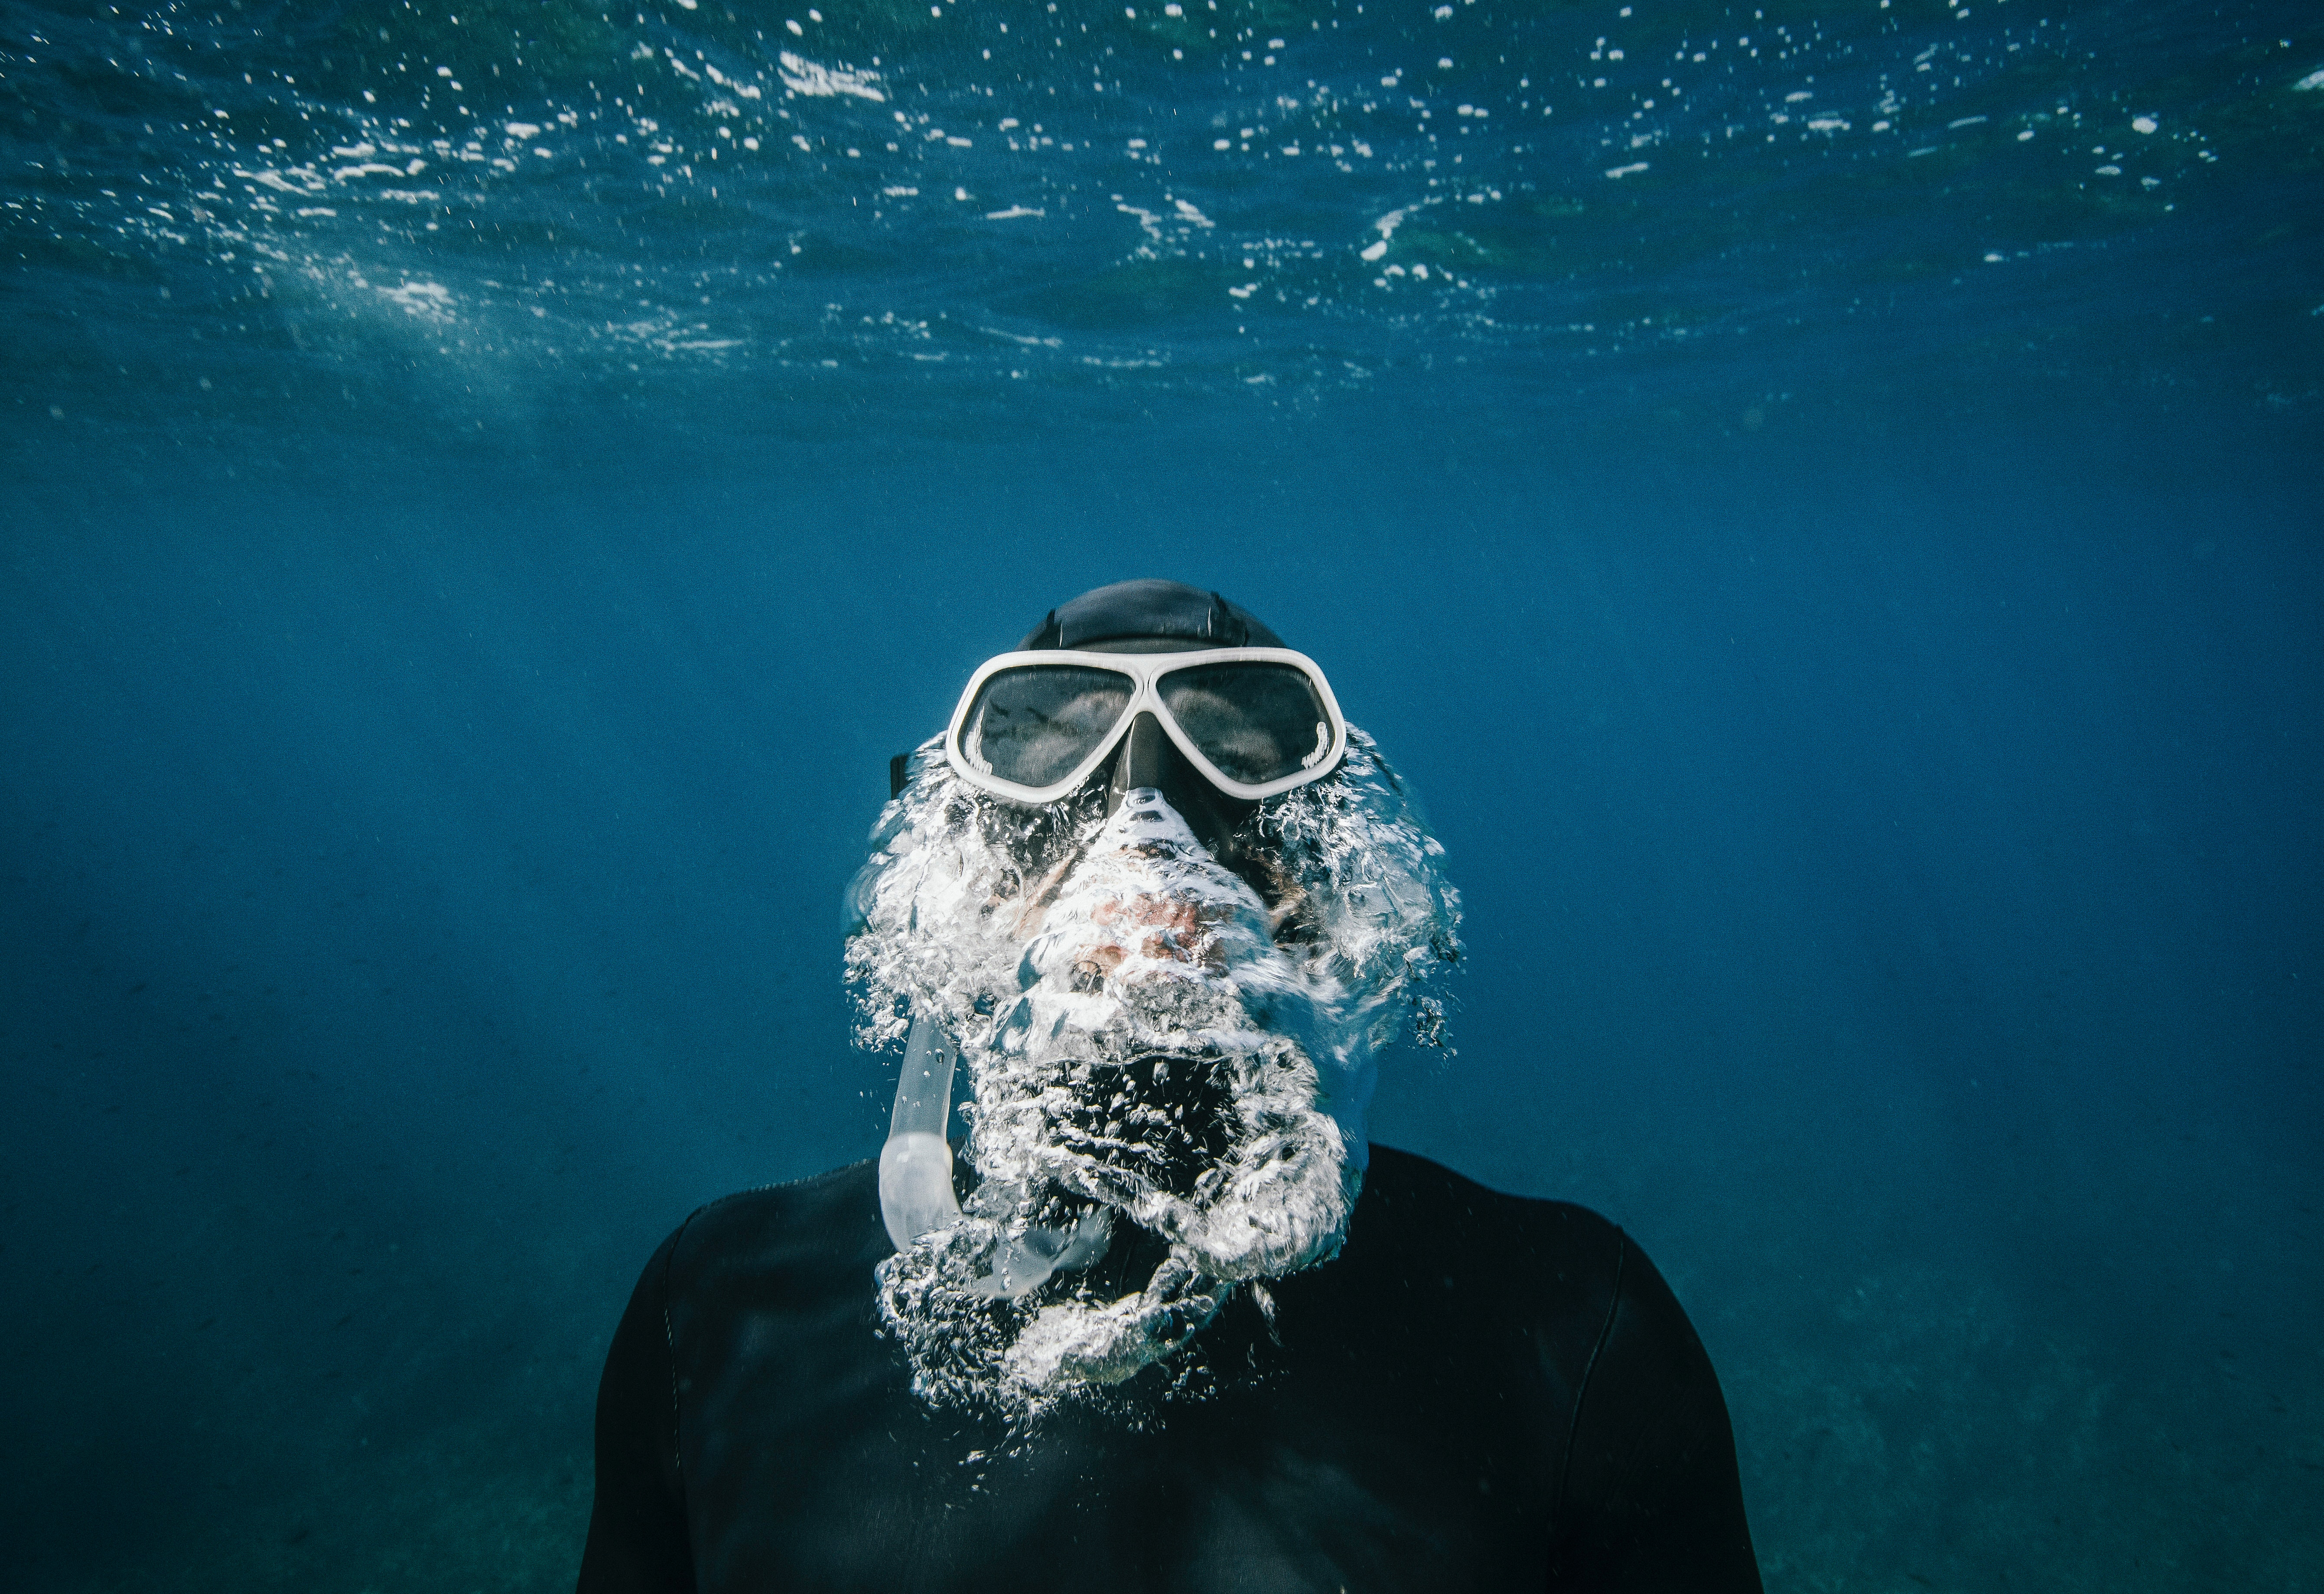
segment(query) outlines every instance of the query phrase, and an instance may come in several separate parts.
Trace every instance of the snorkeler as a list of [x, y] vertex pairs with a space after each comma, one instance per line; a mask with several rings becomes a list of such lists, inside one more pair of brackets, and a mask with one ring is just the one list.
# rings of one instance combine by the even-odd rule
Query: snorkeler
[[[905, 1048], [890, 1140], [880, 1160], [715, 1202], [693, 1214], [650, 1259], [615, 1333], [598, 1396], [595, 1498], [579, 1583], [586, 1594], [635, 1590], [1757, 1589], [1729, 1423], [1711, 1361], [1665, 1283], [1619, 1228], [1577, 1206], [1501, 1195], [1365, 1136], [1377, 1051], [1395, 1038], [1441, 1044], [1444, 1009], [1429, 987], [1459, 957], [1458, 903], [1434, 841], [1370, 739], [1346, 723], [1318, 665], [1217, 594], [1148, 579], [1086, 593], [973, 674], [945, 733], [897, 765], [872, 855], [851, 891], [847, 964], [865, 1044]], [[973, 1091], [964, 1157], [945, 1138], [956, 1061]]]

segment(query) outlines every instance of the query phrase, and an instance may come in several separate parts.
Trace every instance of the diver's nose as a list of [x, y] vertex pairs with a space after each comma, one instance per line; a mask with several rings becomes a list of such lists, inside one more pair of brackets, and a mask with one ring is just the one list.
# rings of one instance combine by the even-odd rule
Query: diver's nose
[[1109, 787], [1108, 813], [1117, 810], [1124, 794], [1132, 790], [1151, 788], [1167, 792], [1179, 783], [1177, 778], [1183, 761], [1152, 712], [1140, 711], [1135, 718], [1118, 754]]
[[1257, 804], [1231, 798], [1214, 788], [1180, 752], [1151, 711], [1141, 711], [1134, 719], [1117, 753], [1109, 781], [1106, 811], [1109, 817], [1118, 811], [1127, 792], [1143, 788], [1157, 791], [1215, 859], [1239, 868], [1234, 837], [1238, 827]]

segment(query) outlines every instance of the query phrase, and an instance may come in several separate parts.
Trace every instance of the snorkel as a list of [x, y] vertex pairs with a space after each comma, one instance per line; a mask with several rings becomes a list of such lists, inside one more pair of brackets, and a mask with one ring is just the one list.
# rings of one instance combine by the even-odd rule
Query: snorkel
[[[927, 1236], [954, 1228], [964, 1217], [953, 1184], [953, 1154], [945, 1134], [958, 1045], [935, 1022], [915, 1018], [893, 1107], [890, 1132], [880, 1157], [879, 1186], [883, 1222], [899, 1254]], [[1086, 1266], [1102, 1252], [1111, 1231], [1102, 1209], [1095, 1209], [1070, 1231], [1032, 1225], [1022, 1237], [1002, 1237], [973, 1287], [980, 1295], [1014, 1300], [1040, 1286], [1056, 1272]]]
[[893, 1106], [890, 1133], [880, 1156], [879, 1187], [883, 1222], [898, 1251], [905, 1250], [922, 1236], [953, 1226], [962, 1215], [953, 1186], [953, 1157], [946, 1134], [957, 1046], [937, 1024], [924, 1017], [914, 1018]]

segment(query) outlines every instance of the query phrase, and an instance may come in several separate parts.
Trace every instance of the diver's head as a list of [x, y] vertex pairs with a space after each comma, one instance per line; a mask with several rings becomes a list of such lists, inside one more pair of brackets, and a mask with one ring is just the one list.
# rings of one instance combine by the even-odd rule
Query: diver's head
[[[932, 1398], [989, 1402], [1020, 1413], [1127, 1377], [1176, 1352], [1232, 1291], [1328, 1259], [1342, 1242], [1368, 1158], [1364, 1123], [1379, 1047], [1399, 1033], [1441, 1045], [1443, 1008], [1424, 987], [1457, 952], [1458, 899], [1438, 868], [1439, 848], [1370, 739], [1346, 725], [1319, 667], [1218, 594], [1159, 580], [1103, 587], [1053, 611], [1019, 648], [978, 668], [945, 730], [908, 759], [851, 894], [850, 972], [865, 1044], [909, 1043], [881, 1173], [882, 1209], [900, 1251], [881, 1269], [881, 1309]], [[954, 1200], [944, 1135], [954, 1047], [973, 1084], [969, 1154], [980, 1181], [964, 1207]]]
[[1214, 592], [1150, 578], [1120, 582], [1092, 590], [1051, 611], [1012, 653], [991, 659], [973, 676], [947, 733], [947, 755], [961, 776], [1003, 801], [1037, 808], [1102, 788], [1109, 817], [1132, 791], [1157, 792], [1215, 858], [1260, 885], [1267, 877], [1251, 854], [1250, 822], [1263, 799], [1333, 774], [1345, 752], [1345, 727], [1322, 670], [1250, 613]]

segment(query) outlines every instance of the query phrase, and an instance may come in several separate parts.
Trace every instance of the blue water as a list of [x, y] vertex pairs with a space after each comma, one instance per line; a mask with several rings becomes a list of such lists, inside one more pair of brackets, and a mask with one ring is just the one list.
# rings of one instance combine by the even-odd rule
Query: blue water
[[220, 3], [147, 9], [0, 5], [0, 1538], [24, 1588], [556, 1588], [577, 1563], [596, 1363], [647, 1251], [697, 1201], [872, 1154], [894, 1065], [849, 1050], [837, 905], [899, 753], [938, 726], [971, 668], [1086, 586], [1149, 573], [1219, 588], [1313, 655], [1425, 799], [1470, 911], [1450, 1061], [1388, 1059], [1374, 1134], [1505, 1188], [1587, 1201], [1629, 1227], [1674, 1283], [1722, 1371], [1771, 1588], [2324, 1589], [2324, 26], [2300, 5], [1904, 0], [1817, 6], [1033, 3], [623, 5]]

